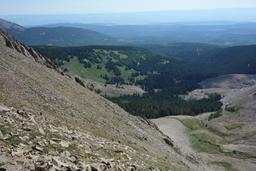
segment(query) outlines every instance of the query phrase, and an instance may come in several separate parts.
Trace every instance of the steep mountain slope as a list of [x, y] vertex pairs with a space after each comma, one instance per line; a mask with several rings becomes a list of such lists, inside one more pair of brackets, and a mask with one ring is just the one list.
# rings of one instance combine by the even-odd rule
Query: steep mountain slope
[[[16, 41], [4, 32], [0, 31], [0, 44], [0, 117], [0, 128], [1, 163], [0, 168], [10, 170], [25, 170], [57, 168], [60, 170], [70, 169], [69, 170], [85, 169], [110, 170], [158, 170], [156, 169], [167, 170], [202, 170], [211, 169], [198, 159], [190, 158], [184, 154], [177, 153], [179, 150], [173, 147], [172, 141], [157, 130], [152, 123], [143, 119], [131, 116], [122, 109], [85, 88], [72, 79], [56, 71], [52, 65], [45, 61], [42, 56], [35, 60], [34, 54], [26, 50], [20, 52], [16, 49], [27, 49], [24, 45]], [[16, 43], [16, 48], [8, 45]]]

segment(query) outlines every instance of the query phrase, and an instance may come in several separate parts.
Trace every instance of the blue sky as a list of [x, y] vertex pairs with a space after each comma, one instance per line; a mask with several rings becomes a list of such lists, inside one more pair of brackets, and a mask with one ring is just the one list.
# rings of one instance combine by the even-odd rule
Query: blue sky
[[149, 11], [172, 10], [188, 10], [205, 9], [228, 8], [256, 8], [256, 0], [2, 0], [0, 8], [0, 15], [4, 15], [31, 14], [71, 14], [94, 13], [100, 13], [123, 12], [128, 12]]

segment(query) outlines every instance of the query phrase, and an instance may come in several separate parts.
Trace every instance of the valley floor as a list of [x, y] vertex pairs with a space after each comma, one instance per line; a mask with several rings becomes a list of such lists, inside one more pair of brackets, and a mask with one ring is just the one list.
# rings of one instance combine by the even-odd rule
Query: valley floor
[[[196, 131], [198, 132], [191, 132], [191, 130], [183, 124], [183, 120], [184, 121], [188, 120], [192, 122], [195, 121], [203, 121], [200, 119], [195, 117], [185, 116], [177, 116], [173, 117], [168, 117], [156, 119], [152, 120], [159, 128], [162, 132], [173, 140], [176, 147], [180, 150], [182, 154], [193, 160], [198, 162], [197, 164], [202, 171], [207, 170], [222, 171], [248, 171], [255, 170], [256, 166], [255, 161], [240, 158], [232, 157], [223, 153], [219, 153], [215, 151], [208, 151], [203, 149], [199, 149], [202, 147], [195, 147], [199, 144], [194, 144], [192, 138], [195, 134], [197, 136], [201, 135], [200, 132], [207, 131], [202, 129]], [[210, 138], [204, 137], [200, 137], [202, 141], [211, 141]], [[210, 134], [214, 139], [215, 134]], [[198, 146], [204, 146], [203, 143]]]
[[206, 113], [195, 117], [189, 116], [178, 116], [166, 117], [152, 120], [164, 134], [171, 138], [178, 149], [184, 154], [190, 158], [195, 158], [202, 170], [209, 170], [248, 171], [256, 170], [256, 140], [255, 135], [256, 127], [256, 112], [255, 105], [256, 101], [255, 97], [256, 87], [256, 80], [254, 75], [247, 75], [235, 74], [233, 75], [227, 75], [203, 81], [201, 84], [204, 89], [195, 90], [189, 94], [189, 98], [194, 98], [198, 99], [206, 97], [210, 93], [218, 93], [222, 95], [222, 100], [223, 106], [221, 111], [214, 113]]

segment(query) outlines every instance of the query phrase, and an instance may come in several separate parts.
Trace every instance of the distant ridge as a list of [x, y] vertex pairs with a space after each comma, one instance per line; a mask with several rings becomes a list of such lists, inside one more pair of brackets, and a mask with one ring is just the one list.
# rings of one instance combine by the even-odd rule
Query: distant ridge
[[15, 31], [23, 31], [25, 28], [19, 25], [5, 20], [0, 18], [0, 28], [7, 31], [12, 31], [10, 30]]
[[17, 38], [20, 41], [26, 44], [31, 45], [37, 45], [60, 46], [70, 46], [93, 45], [107, 45], [118, 44], [118, 40], [113, 37], [94, 31], [82, 28], [68, 27], [55, 27], [51, 28], [43, 27], [38, 27], [26, 28], [14, 23], [1, 19], [0, 22], [0, 28], [11, 34]]

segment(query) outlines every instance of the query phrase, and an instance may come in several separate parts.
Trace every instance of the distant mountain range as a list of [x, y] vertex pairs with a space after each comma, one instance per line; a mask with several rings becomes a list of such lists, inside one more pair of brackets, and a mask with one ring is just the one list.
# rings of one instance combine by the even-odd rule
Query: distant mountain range
[[194, 43], [202, 43], [225, 46], [249, 45], [256, 44], [256, 23], [242, 23], [228, 22], [188, 23], [140, 25], [131, 25], [89, 24], [73, 23], [53, 24], [49, 25], [25, 28], [25, 27], [0, 19], [0, 27], [13, 35], [19, 40], [27, 44], [32, 45], [64, 46], [74, 46], [97, 45], [127, 45], [131, 46], [154, 45], [164, 45], [183, 42]]
[[191, 43], [202, 43], [226, 46], [247, 45], [256, 44], [256, 23], [246, 23], [224, 22], [183, 23], [163, 24], [141, 25], [121, 25], [99, 24], [64, 23], [33, 27], [26, 28], [16, 24], [4, 20], [0, 20], [0, 28], [4, 29], [13, 35], [19, 40], [27, 44], [32, 45], [68, 46], [102, 45], [127, 45], [131, 46], [152, 45], [166, 45], [172, 43], [188, 42]]
[[198, 23], [172, 23], [144, 25], [111, 25], [103, 24], [105, 25], [93, 24], [70, 23], [58, 24], [46, 25], [46, 27], [55, 27], [59, 26], [68, 27], [72, 26], [73, 27], [82, 28], [91, 30], [115, 37], [121, 38], [126, 40], [134, 44], [164, 44], [181, 42], [204, 43], [219, 45], [224, 45], [228, 46], [237, 45], [247, 45], [256, 43], [256, 23], [246, 23], [224, 22], [204, 22]]
[[19, 40], [29, 45], [37, 45], [60, 46], [70, 46], [93, 45], [107, 45], [118, 44], [118, 40], [112, 37], [98, 32], [80, 28], [72, 27], [56, 27], [52, 28], [48, 27], [38, 27], [26, 28], [2, 19], [0, 21], [0, 27], [10, 33], [14, 36]]

